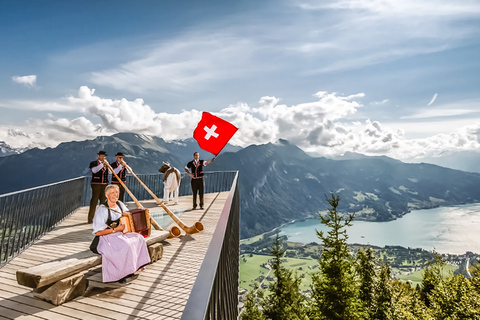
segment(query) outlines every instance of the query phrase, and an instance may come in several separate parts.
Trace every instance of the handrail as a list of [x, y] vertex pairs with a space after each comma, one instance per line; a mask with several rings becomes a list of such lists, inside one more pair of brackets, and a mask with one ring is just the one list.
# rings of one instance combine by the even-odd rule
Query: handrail
[[85, 179], [85, 176], [80, 176], [75, 178], [74, 178], [48, 184], [30, 188], [25, 189], [17, 191], [11, 192], [4, 194], [0, 194], [0, 197], [6, 197], [14, 195], [21, 193], [33, 191], [60, 184], [61, 183], [65, 183], [81, 179], [81, 180]]
[[[80, 207], [89, 205], [89, 201], [91, 197], [91, 190], [90, 185], [91, 177], [80, 177], [0, 195], [0, 268], [29, 246], [42, 235], [51, 230], [57, 224]], [[228, 191], [237, 171], [218, 171], [216, 172], [205, 172], [205, 178], [207, 182], [205, 188], [205, 193]], [[159, 173], [149, 175], [141, 175], [149, 188], [159, 195], [163, 195], [163, 179]], [[132, 192], [140, 200], [150, 199], [150, 195], [146, 193], [144, 188], [137, 183], [133, 176], [127, 176], [127, 184]], [[180, 196], [192, 195], [188, 176], [181, 185]], [[124, 200], [129, 201], [128, 196]]]
[[84, 177], [80, 177], [46, 185], [39, 187], [31, 188], [16, 192], [0, 195], [0, 267], [17, 255], [42, 235], [51, 230], [57, 224], [82, 205], [82, 199], [84, 187]]
[[182, 315], [181, 320], [214, 319], [237, 319], [238, 315], [238, 304], [237, 300], [238, 290], [239, 240], [239, 216], [240, 206], [238, 186], [238, 172], [237, 170], [233, 183], [221, 214], [210, 244]]

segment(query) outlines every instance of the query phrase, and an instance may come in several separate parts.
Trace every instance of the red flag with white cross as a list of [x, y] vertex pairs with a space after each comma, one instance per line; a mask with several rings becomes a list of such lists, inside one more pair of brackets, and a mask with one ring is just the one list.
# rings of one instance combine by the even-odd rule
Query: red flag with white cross
[[238, 129], [235, 126], [228, 122], [207, 112], [202, 112], [202, 118], [194, 131], [193, 136], [199, 144], [200, 148], [217, 156], [223, 148], [228, 142]]

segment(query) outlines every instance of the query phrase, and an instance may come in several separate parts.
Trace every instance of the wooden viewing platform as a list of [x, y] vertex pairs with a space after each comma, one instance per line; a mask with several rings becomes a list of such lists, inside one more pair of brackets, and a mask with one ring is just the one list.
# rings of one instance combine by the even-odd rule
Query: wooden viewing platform
[[[192, 196], [179, 197], [179, 204], [168, 207], [175, 213], [183, 212], [179, 218], [188, 226], [192, 226], [198, 220], [204, 225], [204, 231], [191, 235], [185, 235], [183, 231], [181, 236], [163, 241], [163, 259], [147, 266], [146, 270], [138, 273], [138, 278], [126, 284], [114, 283], [101, 283], [101, 266], [92, 268], [87, 272], [88, 289], [85, 295], [58, 306], [49, 303], [33, 296], [32, 289], [18, 284], [16, 278], [16, 271], [22, 269], [61, 259], [88, 257], [92, 255], [88, 248], [93, 237], [91, 226], [86, 223], [88, 207], [82, 207], [69, 216], [48, 233], [0, 269], [0, 319], [137, 319], [180, 319], [210, 243], [229, 192], [206, 193], [204, 210], [191, 210]], [[152, 216], [164, 227], [163, 219], [170, 219], [163, 209], [153, 201], [141, 201], [144, 206], [149, 209]], [[134, 204], [128, 203], [129, 208], [137, 208]], [[166, 218], [158, 218], [161, 214]]]

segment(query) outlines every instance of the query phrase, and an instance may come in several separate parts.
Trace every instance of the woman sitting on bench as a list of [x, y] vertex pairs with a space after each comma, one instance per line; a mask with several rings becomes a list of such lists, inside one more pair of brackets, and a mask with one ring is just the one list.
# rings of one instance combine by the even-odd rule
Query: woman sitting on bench
[[143, 236], [137, 233], [132, 232], [124, 233], [125, 225], [120, 222], [120, 218], [123, 212], [128, 212], [127, 208], [122, 202], [118, 201], [119, 195], [119, 186], [111, 184], [106, 187], [105, 194], [107, 199], [106, 205], [102, 205], [96, 210], [93, 223], [93, 235], [100, 236], [97, 250], [102, 256], [102, 276], [103, 282], [108, 282], [117, 281], [124, 282], [128, 276], [132, 276], [135, 271], [150, 263], [150, 259], [146, 243]]

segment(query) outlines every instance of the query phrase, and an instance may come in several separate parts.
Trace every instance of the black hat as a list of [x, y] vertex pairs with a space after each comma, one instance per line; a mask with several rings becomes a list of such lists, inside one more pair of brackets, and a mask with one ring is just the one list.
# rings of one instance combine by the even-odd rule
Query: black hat
[[100, 155], [104, 155], [107, 156], [107, 155], [106, 151], [102, 151], [104, 150], [100, 151], [96, 154]]
[[120, 152], [116, 152], [118, 153], [114, 156], [124, 156], [124, 153]]

